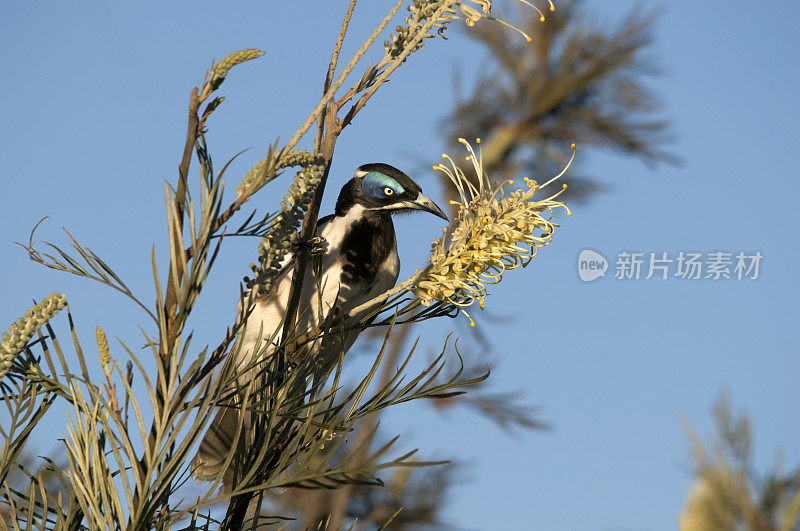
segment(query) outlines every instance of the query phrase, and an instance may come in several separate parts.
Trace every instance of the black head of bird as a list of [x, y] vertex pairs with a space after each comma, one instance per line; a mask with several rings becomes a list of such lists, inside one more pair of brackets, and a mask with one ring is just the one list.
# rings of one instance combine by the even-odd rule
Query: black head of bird
[[426, 211], [446, 220], [446, 215], [434, 202], [423, 193], [419, 185], [401, 171], [390, 165], [382, 163], [371, 163], [360, 166], [356, 171], [354, 176], [341, 190], [336, 206], [336, 216], [343, 216], [353, 205], [359, 205], [365, 209], [364, 215], [381, 215], [407, 212], [415, 210]]

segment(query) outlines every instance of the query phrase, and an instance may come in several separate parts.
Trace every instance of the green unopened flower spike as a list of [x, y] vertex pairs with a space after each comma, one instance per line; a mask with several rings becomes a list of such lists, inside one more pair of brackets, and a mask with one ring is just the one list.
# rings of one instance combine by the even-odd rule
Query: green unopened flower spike
[[[252, 194], [265, 185], [270, 172], [270, 165], [273, 160], [271, 157], [267, 157], [257, 162], [247, 173], [241, 182], [236, 188], [237, 194], [241, 195], [245, 190]], [[281, 156], [274, 169], [277, 170], [288, 167], [299, 166], [308, 167], [320, 162], [317, 156], [305, 150], [290, 150]]]
[[225, 77], [231, 68], [241, 63], [255, 59], [265, 54], [265, 52], [257, 49], [244, 49], [246, 50], [237, 51], [230, 54], [214, 65], [212, 69], [212, 76], [219, 77]]
[[28, 310], [25, 315], [10, 325], [8, 332], [3, 333], [0, 345], [0, 380], [8, 371], [16, 355], [23, 350], [35, 332], [66, 306], [65, 295], [58, 293], [52, 293]]
[[[412, 4], [408, 6], [409, 16], [404, 19], [405, 24], [396, 26], [396, 33], [392, 33], [389, 39], [384, 42], [385, 55], [393, 59], [403, 53], [408, 42], [412, 40], [417, 30], [427, 21], [432, 19], [438, 9], [442, 7], [445, 2], [441, 0], [413, 0]], [[454, 16], [458, 11], [449, 6], [434, 22], [434, 27], [443, 28], [449, 22], [455, 18]], [[423, 45], [421, 40], [412, 51], [418, 51]], [[425, 37], [434, 37], [431, 33]]]
[[99, 356], [99, 360], [103, 367], [104, 372], [108, 372], [108, 365], [111, 361], [111, 357], [107, 339], [105, 334], [103, 330], [98, 326], [96, 329], [96, 339], [98, 348]]
[[448, 240], [446, 230], [442, 237], [433, 242], [429, 266], [420, 280], [416, 281], [413, 292], [426, 307], [435, 301], [450, 304], [458, 308], [475, 324], [464, 309], [477, 302], [483, 310], [488, 285], [500, 282], [505, 271], [526, 266], [537, 253], [539, 248], [550, 244], [557, 224], [551, 222], [555, 208], [562, 208], [571, 213], [564, 203], [554, 200], [566, 189], [566, 184], [558, 191], [541, 200], [534, 200], [534, 194], [565, 174], [574, 158], [574, 143], [572, 157], [563, 171], [540, 187], [534, 180], [524, 178], [528, 189], [506, 192], [504, 187], [515, 183], [507, 180], [494, 186], [483, 170], [482, 155], [476, 153], [466, 140], [458, 139], [465, 146], [469, 155], [466, 160], [472, 163], [477, 178], [470, 181], [449, 155], [442, 155], [451, 165], [439, 164], [433, 167], [447, 175], [459, 193], [459, 201], [451, 201], [458, 209], [454, 229]]
[[283, 200], [281, 204], [281, 209], [271, 222], [268, 234], [259, 245], [259, 265], [252, 264], [251, 268], [255, 276], [253, 280], [247, 284], [249, 289], [256, 285], [261, 293], [267, 292], [280, 269], [280, 264], [298, 238], [298, 228], [321, 180], [324, 170], [322, 160], [314, 156], [308, 159], [303, 155], [298, 154], [298, 162], [310, 162], [310, 164], [299, 171]]

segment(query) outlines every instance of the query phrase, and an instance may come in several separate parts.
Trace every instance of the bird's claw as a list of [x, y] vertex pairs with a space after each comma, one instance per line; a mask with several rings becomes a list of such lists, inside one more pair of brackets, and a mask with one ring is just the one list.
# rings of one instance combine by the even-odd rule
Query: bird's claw
[[309, 253], [313, 255], [318, 255], [323, 254], [327, 251], [328, 243], [324, 237], [320, 236], [316, 236], [308, 240], [309, 247]]
[[319, 236], [315, 236], [306, 240], [300, 240], [294, 243], [293, 246], [296, 250], [306, 250], [310, 255], [315, 256], [323, 254], [327, 251], [328, 243], [324, 237]]

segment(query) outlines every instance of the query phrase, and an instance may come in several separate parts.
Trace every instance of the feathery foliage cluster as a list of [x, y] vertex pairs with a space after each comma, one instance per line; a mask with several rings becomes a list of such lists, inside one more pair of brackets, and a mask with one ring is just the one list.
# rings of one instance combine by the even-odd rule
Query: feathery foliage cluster
[[734, 529], [746, 529], [756, 531], [800, 531], [800, 466], [790, 473], [783, 473], [778, 470], [767, 474], [758, 474], [753, 467], [753, 439], [749, 420], [745, 414], [734, 415], [728, 396], [722, 396], [713, 408], [716, 433], [709, 445], [703, 445], [694, 431], [687, 428], [694, 455], [695, 467], [695, 478], [679, 518], [679, 528], [683, 531], [724, 531]]
[[[280, 261], [297, 242], [309, 242], [316, 231], [316, 221], [337, 138], [375, 93], [410, 56], [457, 19], [473, 25], [475, 8], [460, 0], [413, 0], [409, 16], [375, 64], [370, 63], [350, 88], [342, 89], [404, 2], [399, 0], [337, 76], [339, 56], [357, 0], [350, 1], [334, 48], [319, 102], [287, 143], [277, 141], [243, 179], [231, 204], [223, 206], [226, 166], [215, 170], [204, 138], [208, 121], [225, 99], [216, 93], [236, 66], [264, 55], [255, 48], [234, 52], [210, 67], [202, 84], [191, 91], [187, 135], [175, 186], [165, 185], [164, 193], [170, 262], [159, 265], [154, 250], [150, 263], [156, 295], [151, 304], [137, 297], [109, 264], [67, 232], [71, 250], [51, 243], [24, 245], [31, 260], [48, 268], [96, 281], [125, 295], [151, 320], [142, 330], [147, 358], [121, 339], [111, 346], [104, 330], [96, 328], [97, 359], [103, 378], [93, 378], [91, 349], [80, 343], [72, 314], [68, 311], [69, 347], [58, 337], [50, 320], [67, 304], [64, 296], [55, 293], [36, 305], [4, 335], [0, 355], [0, 391], [11, 421], [0, 429], [0, 519], [1, 526], [58, 529], [128, 528], [241, 529], [282, 521], [280, 517], [262, 517], [260, 507], [269, 489], [330, 489], [383, 484], [376, 474], [387, 468], [417, 467], [434, 464], [416, 459], [414, 450], [397, 455], [394, 439], [372, 449], [374, 429], [348, 448], [346, 435], [363, 419], [392, 406], [419, 399], [449, 399], [489, 376], [465, 374], [462, 362], [445, 377], [449, 350], [459, 352], [455, 341], [417, 374], [408, 374], [413, 350], [375, 386], [372, 382], [382, 364], [390, 335], [402, 319], [415, 321], [452, 313], [452, 304], [417, 311], [420, 303], [403, 284], [405, 303], [383, 297], [370, 309], [388, 329], [372, 366], [350, 392], [340, 384], [344, 359], [320, 374], [318, 360], [300, 354], [304, 344], [329, 332], [330, 322], [313, 331], [295, 331], [302, 281], [293, 282], [284, 320], [283, 338], [273, 355], [256, 355], [246, 368], [227, 361], [233, 357], [256, 293], [268, 289]], [[262, 238], [254, 279], [243, 284], [237, 319], [220, 334], [215, 347], [194, 347], [188, 323], [226, 237], [255, 236]], [[181, 492], [193, 473], [188, 461], [217, 407], [235, 407], [238, 421], [234, 443], [225, 463], [226, 475], [209, 484], [203, 495], [188, 501]], [[56, 399], [69, 406], [65, 464], [48, 458], [40, 467], [25, 466], [18, 456]], [[259, 216], [254, 212], [235, 230], [228, 224], [253, 195], [291, 166], [300, 168], [278, 214]], [[311, 254], [301, 246], [295, 256], [295, 279], [302, 279]], [[316, 123], [316, 135], [307, 150], [295, 149]], [[480, 17], [493, 20], [490, 0], [479, 0]], [[193, 158], [197, 158], [198, 178], [192, 183], [189, 178]], [[25, 478], [21, 482], [8, 479], [13, 467]], [[399, 513], [381, 513], [386, 525]]]

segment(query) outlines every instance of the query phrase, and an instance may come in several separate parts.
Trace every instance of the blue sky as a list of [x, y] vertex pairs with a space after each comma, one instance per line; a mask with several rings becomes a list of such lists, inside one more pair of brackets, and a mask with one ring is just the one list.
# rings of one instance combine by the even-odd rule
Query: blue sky
[[[478, 323], [495, 340], [493, 390], [523, 390], [553, 429], [508, 436], [471, 411], [399, 408], [384, 419], [386, 430], [402, 433], [404, 448], [420, 447], [433, 457], [458, 456], [469, 463], [444, 512], [451, 524], [468, 529], [672, 530], [690, 479], [689, 450], [681, 423], [683, 418], [705, 435], [711, 429], [709, 408], [723, 389], [753, 417], [757, 464], [763, 471], [772, 468], [777, 449], [787, 465], [800, 463], [800, 423], [792, 405], [800, 401], [797, 286], [798, 171], [793, 151], [798, 146], [798, 35], [794, 26], [800, 14], [798, 3], [781, 1], [772, 6], [738, 2], [638, 3], [662, 9], [652, 54], [663, 73], [651, 83], [673, 121], [676, 140], [671, 149], [683, 159], [681, 167], [650, 168], [614, 154], [579, 149], [580, 170], [598, 176], [611, 188], [587, 205], [577, 205], [551, 244], [527, 270], [513, 272], [486, 302], [507, 323]], [[342, 15], [343, 2], [239, 2], [231, 9], [212, 2], [104, 2], [83, 0], [4, 3], [0, 8], [0, 49], [4, 50], [0, 147], [4, 202], [0, 227], [1, 323], [11, 323], [36, 299], [52, 291], [64, 291], [88, 343], [97, 324], [114, 336], [137, 342], [142, 315], [122, 298], [92, 284], [38, 268], [11, 242], [24, 241], [36, 220], [50, 215], [38, 238], [63, 243], [62, 225], [115, 266], [132, 288], [150, 298], [149, 251], [154, 241], [164, 242], [163, 181], [174, 179], [183, 143], [188, 92], [211, 62], [233, 50], [257, 46], [268, 53], [262, 59], [238, 68], [220, 90], [227, 99], [210, 122], [209, 144], [218, 164], [242, 149], [252, 147], [230, 167], [234, 182], [277, 136], [287, 139], [316, 103], [329, 52]], [[452, 104], [451, 78], [458, 71], [468, 83], [481, 63], [481, 50], [453, 32], [449, 41], [436, 40], [409, 61], [344, 134], [339, 143], [323, 211], [329, 211], [336, 191], [362, 162], [385, 161], [402, 168], [421, 168], [419, 161], [436, 161], [445, 142], [436, 126]], [[614, 280], [613, 261], [621, 250], [647, 252], [762, 252], [764, 259], [758, 281]], [[203, 331], [223, 328], [232, 318], [238, 283], [255, 257], [256, 241], [230, 243], [208, 286], [194, 325]], [[398, 226], [403, 275], [422, 263], [442, 224], [432, 216], [403, 217]], [[575, 271], [578, 253], [587, 247], [599, 251], [612, 261], [607, 278], [583, 284]], [[370, 32], [389, 2], [362, 2], [345, 55]], [[636, 3], [587, 1], [585, 7], [598, 24], [611, 24]], [[463, 324], [446, 321], [426, 329], [424, 343], [433, 351], [453, 326], [463, 334]], [[425, 170], [413, 175], [430, 196], [441, 197], [433, 173]], [[261, 208], [274, 208], [282, 182], [255, 202]], [[208, 343], [217, 335], [200, 332]]]

